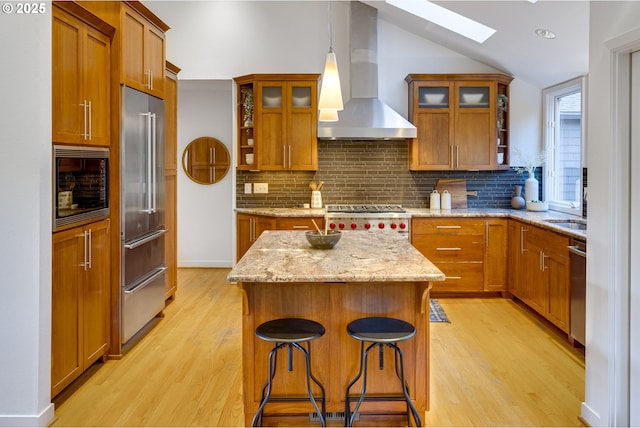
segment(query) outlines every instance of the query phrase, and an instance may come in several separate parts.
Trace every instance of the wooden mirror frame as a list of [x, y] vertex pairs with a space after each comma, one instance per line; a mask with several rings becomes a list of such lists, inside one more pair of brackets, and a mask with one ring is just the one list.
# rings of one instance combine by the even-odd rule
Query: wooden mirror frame
[[199, 184], [213, 184], [223, 179], [229, 171], [231, 161], [231, 157], [228, 149], [222, 142], [212, 137], [199, 137], [188, 144], [183, 153], [182, 160], [182, 166], [187, 176], [193, 181]]

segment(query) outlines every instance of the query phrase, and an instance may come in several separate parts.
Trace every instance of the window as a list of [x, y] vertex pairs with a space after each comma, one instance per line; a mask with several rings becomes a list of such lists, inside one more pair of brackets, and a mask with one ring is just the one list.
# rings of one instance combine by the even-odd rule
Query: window
[[543, 183], [545, 199], [549, 204], [550, 209], [578, 215], [582, 215], [582, 159], [585, 125], [583, 115], [585, 78], [579, 78], [544, 90], [543, 95], [543, 114], [546, 124], [544, 128], [543, 135], [546, 158]]

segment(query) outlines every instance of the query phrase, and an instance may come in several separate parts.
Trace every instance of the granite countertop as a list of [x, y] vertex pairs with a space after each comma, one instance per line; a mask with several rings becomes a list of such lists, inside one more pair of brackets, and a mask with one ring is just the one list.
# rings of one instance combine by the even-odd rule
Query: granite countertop
[[[433, 211], [428, 208], [409, 208], [405, 207], [406, 211], [412, 215], [412, 218], [427, 218], [450, 217], [466, 218], [483, 217], [499, 217], [510, 218], [518, 220], [550, 230], [571, 236], [586, 239], [586, 230], [571, 229], [552, 223], [546, 222], [549, 220], [576, 220], [587, 221], [584, 218], [577, 216], [554, 211], [538, 212], [522, 210], [490, 208], [476, 208], [444, 210], [435, 210]], [[325, 209], [283, 208], [236, 208], [236, 212], [277, 217], [322, 217], [325, 213]]]
[[228, 275], [227, 280], [231, 282], [393, 282], [420, 281], [443, 281], [446, 277], [437, 267], [409, 243], [408, 239], [394, 232], [343, 231], [341, 239], [332, 250], [317, 250], [312, 248], [306, 239], [304, 231], [264, 231]]
[[263, 207], [261, 208], [236, 208], [235, 211], [241, 213], [278, 217], [323, 217], [325, 214], [325, 208], [318, 209], [302, 208], [293, 207], [287, 208], [277, 208]]

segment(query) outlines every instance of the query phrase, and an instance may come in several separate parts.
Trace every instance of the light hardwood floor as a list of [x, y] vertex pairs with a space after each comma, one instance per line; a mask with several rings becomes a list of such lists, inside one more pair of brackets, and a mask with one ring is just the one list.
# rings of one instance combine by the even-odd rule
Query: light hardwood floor
[[[121, 360], [113, 360], [98, 365], [91, 375], [73, 385], [56, 400], [56, 420], [51, 426], [239, 426], [243, 425], [241, 380], [241, 295], [236, 287], [226, 282], [227, 269], [179, 269], [179, 285], [176, 298], [164, 311], [165, 317]], [[584, 392], [584, 354], [569, 345], [565, 338], [521, 305], [505, 299], [439, 299], [452, 323], [431, 324], [431, 408], [423, 422], [428, 426], [581, 426], [578, 416]]]

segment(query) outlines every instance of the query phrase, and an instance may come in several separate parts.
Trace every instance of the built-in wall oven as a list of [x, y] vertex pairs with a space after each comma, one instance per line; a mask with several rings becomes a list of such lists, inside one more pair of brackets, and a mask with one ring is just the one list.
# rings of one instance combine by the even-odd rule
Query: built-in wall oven
[[568, 248], [570, 252], [571, 297], [570, 302], [570, 334], [573, 339], [583, 345], [586, 345], [585, 333], [586, 313], [586, 253], [587, 249], [585, 240], [577, 238], [572, 238]]
[[55, 231], [91, 221], [98, 220], [109, 216], [109, 188], [108, 184], [109, 164], [109, 150], [105, 148], [98, 148], [78, 146], [53, 145], [53, 230]]

